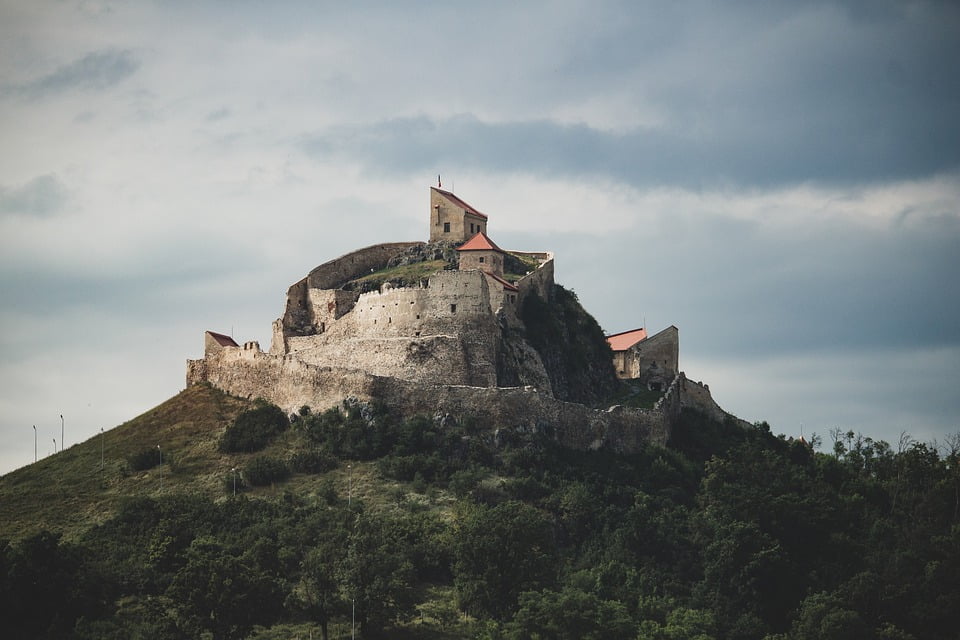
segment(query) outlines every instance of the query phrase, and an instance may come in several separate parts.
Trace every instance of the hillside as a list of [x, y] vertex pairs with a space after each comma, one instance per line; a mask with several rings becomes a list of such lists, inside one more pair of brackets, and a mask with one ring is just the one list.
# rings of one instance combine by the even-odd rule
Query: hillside
[[[164, 457], [164, 493], [177, 491], [212, 495], [219, 494], [221, 475], [231, 469], [231, 462], [216, 454], [216, 441], [222, 431], [249, 403], [226, 395], [207, 386], [194, 386], [140, 416], [54, 455], [0, 477], [0, 538], [17, 538], [44, 529], [72, 533], [101, 521], [115, 509], [119, 500], [132, 496], [161, 494], [157, 468], [141, 472], [130, 472], [128, 458], [141, 451], [161, 445]], [[103, 453], [103, 465], [101, 469], [101, 449]]]
[[[282, 413], [273, 427], [237, 416], [272, 415], [269, 407], [229, 397], [199, 385], [104, 435], [105, 469], [99, 472], [99, 437], [0, 478], [0, 596], [10, 637], [143, 638], [253, 638], [348, 637], [354, 604], [361, 637], [456, 638], [737, 638], [763, 640], [952, 638], [960, 621], [960, 450], [942, 454], [922, 443], [906, 441], [896, 453], [886, 444], [837, 431], [833, 454], [816, 454], [806, 444], [774, 436], [765, 423], [746, 429], [685, 411], [668, 448], [651, 446], [633, 455], [565, 450], [544, 434], [457, 416], [398, 420], [387, 407], [355, 403], [319, 414], [304, 409], [288, 427]], [[240, 423], [266, 446], [250, 453], [222, 453], [217, 448], [224, 433], [237, 434]], [[131, 472], [137, 454], [159, 444], [165, 453], [162, 490], [157, 468]], [[233, 496], [233, 468], [240, 470], [237, 498]], [[256, 449], [251, 439], [229, 440]]]

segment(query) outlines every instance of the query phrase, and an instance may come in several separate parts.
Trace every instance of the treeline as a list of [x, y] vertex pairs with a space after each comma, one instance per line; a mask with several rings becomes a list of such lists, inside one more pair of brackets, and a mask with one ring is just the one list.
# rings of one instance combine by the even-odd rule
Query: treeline
[[[315, 415], [305, 408], [292, 422], [269, 407], [237, 420], [220, 447], [257, 451], [286, 430], [296, 433], [286, 457], [258, 456], [286, 466], [286, 474], [316, 473], [322, 487], [309, 498], [286, 493], [278, 498], [233, 497], [229, 480], [220, 501], [185, 495], [129, 499], [111, 519], [67, 542], [47, 532], [15, 543], [0, 543], [0, 593], [7, 635], [20, 638], [268, 638], [275, 625], [313, 623], [325, 638], [332, 625], [356, 618], [363, 637], [626, 639], [665, 640], [725, 638], [792, 640], [856, 638], [883, 640], [953, 639], [960, 624], [960, 454], [905, 439], [895, 446], [837, 431], [830, 453], [816, 453], [805, 443], [773, 436], [765, 423], [747, 430], [687, 412], [667, 449], [654, 447], [632, 456], [561, 449], [544, 433], [524, 433], [443, 419], [393, 420], [385, 409], [357, 404]], [[361, 461], [401, 487], [375, 504], [347, 495], [324, 474]], [[319, 466], [292, 463], [313, 456]]]

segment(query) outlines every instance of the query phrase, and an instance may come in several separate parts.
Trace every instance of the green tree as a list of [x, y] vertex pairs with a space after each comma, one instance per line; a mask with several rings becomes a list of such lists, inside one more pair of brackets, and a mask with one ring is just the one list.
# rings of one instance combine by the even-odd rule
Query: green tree
[[196, 637], [202, 629], [211, 632], [215, 640], [226, 640], [243, 637], [255, 624], [272, 623], [279, 616], [283, 598], [281, 590], [273, 578], [230, 551], [214, 539], [197, 538], [187, 551], [187, 563], [178, 571], [166, 593], [179, 613], [179, 625], [185, 634]]
[[554, 539], [552, 524], [542, 512], [520, 502], [508, 501], [494, 507], [474, 505], [462, 509], [455, 526], [454, 579], [459, 605], [463, 610], [475, 615], [487, 615], [499, 620], [507, 620], [515, 609], [519, 593], [552, 586], [555, 582], [558, 563], [558, 553]]
[[512, 640], [542, 639], [561, 640], [601, 640], [607, 638], [625, 638], [633, 636], [634, 624], [624, 604], [614, 601], [602, 600], [595, 595], [572, 587], [567, 587], [560, 591], [543, 590], [538, 592], [525, 592], [519, 595], [518, 609], [511, 623], [507, 625], [506, 637]]

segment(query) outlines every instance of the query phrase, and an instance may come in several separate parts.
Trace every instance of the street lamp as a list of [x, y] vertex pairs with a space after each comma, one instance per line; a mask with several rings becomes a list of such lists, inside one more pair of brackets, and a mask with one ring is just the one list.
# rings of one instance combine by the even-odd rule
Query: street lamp
[[236, 495], [237, 472], [237, 471], [236, 467], [235, 467], [230, 470], [233, 472], [233, 492], [234, 498]]
[[348, 507], [351, 506], [352, 500], [352, 464], [348, 464]]
[[64, 428], [64, 418], [62, 414], [60, 414], [61, 422], [61, 451], [62, 451], [65, 445]]
[[159, 444], [157, 446], [159, 454], [159, 481], [160, 489], [162, 492], [162, 450]]
[[55, 438], [52, 438], [54, 447], [54, 449], [53, 451], [55, 455], [57, 452], [57, 442]]
[[100, 428], [101, 438], [101, 472], [104, 468], [104, 431], [102, 427]]
[[35, 434], [35, 462], [37, 462], [37, 432], [36, 427], [34, 424], [33, 427]]

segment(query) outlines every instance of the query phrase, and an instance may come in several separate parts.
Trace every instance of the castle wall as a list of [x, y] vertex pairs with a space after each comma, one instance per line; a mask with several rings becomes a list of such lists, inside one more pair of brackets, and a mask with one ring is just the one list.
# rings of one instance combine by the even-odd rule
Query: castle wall
[[486, 277], [480, 272], [442, 271], [430, 277], [425, 287], [392, 288], [386, 284], [382, 291], [360, 294], [351, 312], [326, 327], [325, 332], [314, 335], [285, 337], [285, 351], [272, 353], [288, 353], [310, 364], [364, 370], [378, 375], [430, 382], [496, 386], [496, 355], [500, 338], [499, 327], [490, 307], [490, 292]]
[[532, 432], [545, 432], [565, 446], [582, 450], [606, 448], [625, 453], [635, 452], [648, 443], [665, 444], [675, 415], [664, 409], [648, 410], [619, 407], [599, 411], [579, 404], [562, 402], [550, 396], [526, 388], [485, 388], [469, 386], [433, 385], [377, 376], [361, 371], [314, 366], [291, 357], [274, 356], [252, 349], [228, 348], [217, 354], [200, 367], [195, 365], [198, 361], [188, 362], [188, 385], [205, 382], [234, 395], [251, 398], [264, 397], [291, 414], [305, 404], [317, 411], [340, 405], [347, 397], [383, 401], [404, 416], [450, 414], [461, 418], [473, 415], [483, 424]]
[[306, 282], [309, 288], [316, 289], [331, 289], [338, 288], [345, 282], [377, 270], [384, 268], [389, 260], [407, 248], [425, 243], [419, 242], [399, 242], [374, 245], [347, 254], [322, 264], [311, 271], [306, 278]]
[[517, 308], [531, 291], [535, 291], [543, 301], [551, 300], [555, 274], [554, 257], [553, 252], [526, 252], [512, 251], [513, 254], [534, 257], [541, 262], [540, 267], [518, 280], [515, 284], [519, 290], [517, 301]]

